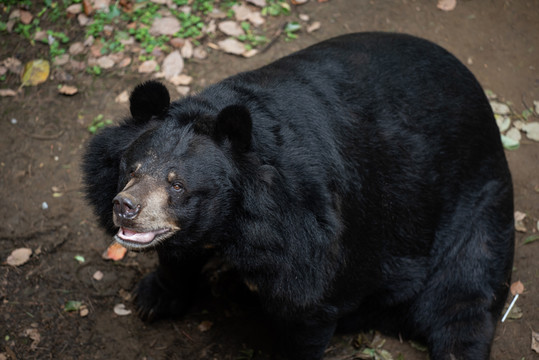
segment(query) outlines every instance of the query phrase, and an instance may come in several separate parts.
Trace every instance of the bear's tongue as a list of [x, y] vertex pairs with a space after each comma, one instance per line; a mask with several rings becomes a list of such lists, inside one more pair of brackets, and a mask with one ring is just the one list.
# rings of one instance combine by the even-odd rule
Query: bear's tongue
[[166, 229], [154, 231], [146, 232], [135, 232], [125, 228], [121, 227], [118, 232], [117, 236], [121, 239], [125, 241], [133, 242], [137, 243], [144, 244], [150, 243], [154, 239], [156, 235], [163, 233], [167, 231]]

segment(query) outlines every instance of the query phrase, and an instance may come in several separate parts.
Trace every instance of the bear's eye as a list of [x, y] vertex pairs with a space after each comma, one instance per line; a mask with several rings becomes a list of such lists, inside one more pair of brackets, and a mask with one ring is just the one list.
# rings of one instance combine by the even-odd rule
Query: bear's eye
[[172, 184], [173, 191], [174, 190], [178, 192], [182, 192], [184, 189], [183, 185], [180, 183], [176, 182]]

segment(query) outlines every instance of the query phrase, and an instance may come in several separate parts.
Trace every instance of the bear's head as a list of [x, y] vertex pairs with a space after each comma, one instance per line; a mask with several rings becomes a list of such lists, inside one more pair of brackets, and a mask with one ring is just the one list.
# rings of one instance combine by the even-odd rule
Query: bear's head
[[246, 107], [236, 105], [226, 106], [222, 109], [210, 109], [190, 103], [191, 99], [185, 99], [177, 103], [169, 104], [168, 90], [158, 82], [150, 82], [137, 86], [130, 98], [131, 118], [124, 125], [141, 129], [119, 154], [118, 190], [112, 201], [113, 224], [119, 229], [115, 237], [117, 241], [128, 248], [141, 249], [152, 247], [166, 240], [177, 242], [183, 245], [202, 239], [212, 241], [208, 237], [227, 233], [227, 224], [239, 198], [236, 181], [238, 176], [237, 159], [249, 151], [251, 138], [251, 117]]

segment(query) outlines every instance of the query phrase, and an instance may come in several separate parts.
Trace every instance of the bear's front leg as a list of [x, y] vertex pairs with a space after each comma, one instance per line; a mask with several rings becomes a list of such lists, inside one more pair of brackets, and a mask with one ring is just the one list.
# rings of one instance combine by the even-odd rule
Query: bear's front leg
[[326, 348], [336, 328], [336, 322], [315, 320], [310, 318], [304, 318], [306, 319], [292, 320], [273, 319], [273, 324], [276, 343], [274, 352], [277, 359], [296, 360], [315, 360], [322, 359]]
[[207, 254], [202, 250], [195, 252], [181, 253], [171, 247], [163, 246], [157, 249], [159, 260], [159, 264], [156, 270], [143, 278], [139, 283], [135, 292], [135, 303], [139, 317], [144, 320], [151, 321], [166, 317], [173, 317], [183, 315], [191, 303], [202, 266], [204, 265], [208, 258]]

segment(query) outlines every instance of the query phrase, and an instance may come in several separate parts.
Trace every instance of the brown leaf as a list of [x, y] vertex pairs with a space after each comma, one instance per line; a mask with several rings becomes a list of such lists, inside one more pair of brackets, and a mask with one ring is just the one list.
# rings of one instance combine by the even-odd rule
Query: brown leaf
[[76, 87], [67, 85], [62, 85], [58, 90], [60, 94], [71, 96], [77, 93], [78, 91], [78, 89]]
[[317, 21], [316, 21], [309, 25], [306, 29], [308, 33], [311, 33], [321, 28], [321, 23]]
[[202, 321], [198, 326], [199, 331], [204, 332], [210, 330], [213, 325], [213, 322], [209, 321]]
[[123, 91], [123, 92], [118, 95], [115, 99], [115, 102], [118, 103], [127, 103], [129, 100], [129, 92], [126, 90]]
[[144, 62], [138, 67], [138, 72], [141, 73], [150, 73], [155, 71], [156, 69], [158, 64], [157, 63], [155, 60], [148, 60]]
[[120, 244], [116, 242], [113, 242], [107, 249], [104, 253], [102, 257], [107, 260], [109, 259], [115, 261], [123, 259], [127, 251], [127, 249]]
[[237, 40], [233, 38], [228, 38], [226, 39], [218, 42], [220, 49], [227, 53], [238, 55], [240, 55], [244, 53], [245, 52], [245, 48], [244, 44]]
[[539, 333], [534, 331], [532, 331], [532, 338], [531, 349], [537, 353], [539, 353]]
[[162, 35], [173, 35], [181, 29], [181, 23], [177, 18], [172, 16], [160, 18], [155, 19], [149, 31], [151, 35], [157, 36]]
[[24, 330], [24, 335], [32, 340], [32, 342], [30, 345], [30, 350], [35, 351], [41, 340], [40, 334], [37, 329], [31, 328]]
[[0, 97], [12, 96], [16, 96], [17, 94], [18, 93], [14, 90], [10, 89], [0, 89]]
[[180, 74], [184, 67], [184, 62], [183, 58], [177, 49], [166, 56], [162, 64], [162, 70], [166, 79], [169, 80], [174, 77]]
[[83, 4], [84, 14], [87, 16], [91, 14], [94, 10], [92, 6], [92, 4], [91, 0], [83, 0]]
[[229, 36], [238, 37], [236, 36], [244, 35], [245, 33], [241, 26], [236, 22], [234, 21], [224, 21], [219, 23], [218, 27], [220, 31]]
[[33, 18], [33, 15], [28, 11], [24, 10], [20, 10], [20, 20], [23, 24], [27, 25], [31, 23]]
[[515, 296], [516, 294], [520, 294], [519, 295], [523, 293], [525, 289], [523, 284], [520, 280], [511, 284], [510, 290], [513, 296]]
[[438, 9], [445, 11], [450, 11], [454, 10], [457, 4], [457, 0], [439, 0], [437, 6]]
[[32, 250], [28, 248], [19, 248], [12, 251], [12, 253], [8, 256], [7, 260], [7, 264], [13, 266], [18, 266], [22, 265], [28, 261], [32, 253]]
[[66, 12], [69, 14], [73, 15], [77, 15], [81, 13], [83, 10], [83, 5], [81, 4], [72, 4], [66, 8]]

